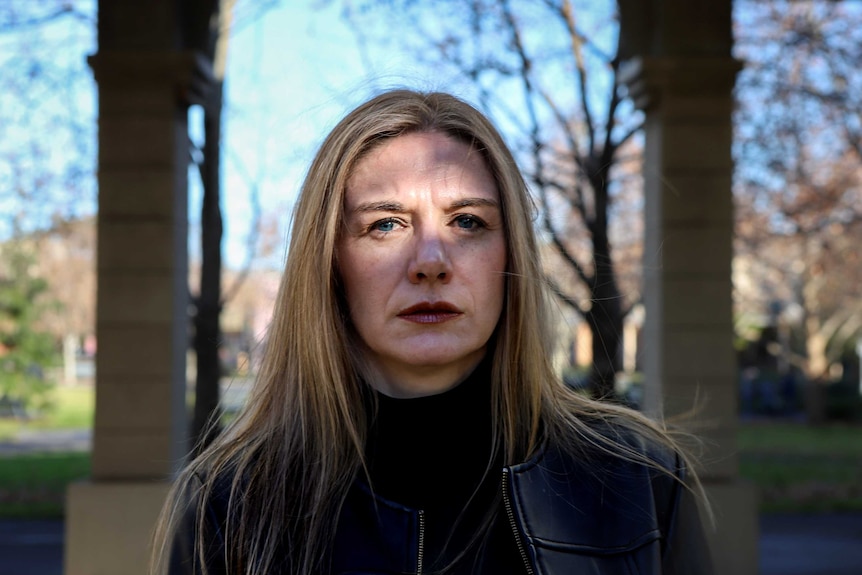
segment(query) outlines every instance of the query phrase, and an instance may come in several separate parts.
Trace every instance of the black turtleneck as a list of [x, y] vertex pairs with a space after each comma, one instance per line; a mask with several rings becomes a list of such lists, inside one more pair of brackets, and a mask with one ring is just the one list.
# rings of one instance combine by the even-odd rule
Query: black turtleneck
[[502, 465], [500, 457], [494, 457], [490, 464], [492, 446], [490, 365], [486, 359], [459, 385], [441, 394], [417, 398], [397, 399], [377, 393], [378, 410], [369, 431], [366, 453], [373, 490], [384, 498], [424, 512], [425, 520], [425, 558], [430, 570], [439, 570], [450, 563], [469, 547], [469, 551], [450, 573], [470, 572], [482, 545], [474, 536], [483, 532], [491, 512], [497, 507]]
[[491, 448], [490, 376], [488, 366], [483, 362], [459, 385], [441, 394], [409, 399], [393, 398], [377, 392], [378, 412], [370, 430], [366, 451], [374, 490], [383, 496], [407, 506], [422, 509], [455, 499], [465, 503], [479, 483], [488, 466]]

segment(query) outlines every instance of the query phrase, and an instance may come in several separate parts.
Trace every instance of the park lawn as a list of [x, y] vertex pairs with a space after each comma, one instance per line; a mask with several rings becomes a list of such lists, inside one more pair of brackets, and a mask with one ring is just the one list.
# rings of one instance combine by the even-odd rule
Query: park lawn
[[15, 419], [0, 418], [0, 441], [12, 438], [21, 430], [60, 429], [78, 429], [92, 427], [95, 397], [94, 388], [91, 384], [87, 386], [56, 387], [51, 391], [49, 407], [42, 413], [26, 421]]
[[862, 426], [835, 424], [820, 426], [811, 426], [789, 423], [754, 422], [741, 424], [738, 438], [740, 475], [756, 484], [760, 489], [760, 510], [768, 512], [821, 512], [862, 511]]
[[91, 459], [88, 451], [78, 453], [45, 453], [0, 457], [0, 518], [58, 518], [63, 516], [66, 490], [69, 484], [90, 477]]
[[[6, 456], [0, 456], [0, 517], [31, 518], [55, 518], [63, 516], [65, 491], [69, 483], [86, 478], [90, 475], [90, 453], [46, 453]], [[72, 429], [88, 428], [92, 426], [94, 408], [94, 388], [90, 386], [58, 387], [51, 391], [51, 408], [28, 420], [0, 419], [0, 441], [11, 439], [21, 431], [31, 430]]]

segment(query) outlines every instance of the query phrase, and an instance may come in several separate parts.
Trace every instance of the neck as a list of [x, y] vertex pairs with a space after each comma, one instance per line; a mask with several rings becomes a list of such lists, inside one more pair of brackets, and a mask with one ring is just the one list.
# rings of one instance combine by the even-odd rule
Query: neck
[[442, 366], [436, 365], [421, 366], [409, 365], [377, 365], [374, 361], [370, 362], [373, 367], [373, 375], [369, 379], [370, 385], [379, 392], [389, 397], [406, 399], [429, 396], [444, 393], [456, 387], [466, 379], [476, 368], [481, 362], [487, 351], [483, 348], [466, 357], [461, 361]]

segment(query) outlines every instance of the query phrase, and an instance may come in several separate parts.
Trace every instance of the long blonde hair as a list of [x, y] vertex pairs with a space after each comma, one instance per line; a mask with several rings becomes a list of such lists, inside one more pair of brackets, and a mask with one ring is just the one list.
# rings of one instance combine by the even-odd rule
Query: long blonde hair
[[[350, 112], [330, 133], [313, 160], [296, 205], [287, 260], [266, 342], [262, 364], [249, 400], [234, 423], [179, 474], [161, 516], [156, 538], [154, 573], [165, 573], [173, 540], [190, 507], [199, 533], [205, 532], [204, 503], [228, 488], [230, 495], [223, 535], [227, 542], [226, 561], [231, 573], [265, 574], [280, 566], [297, 575], [320, 572], [346, 494], [357, 473], [364, 469], [363, 452], [367, 425], [361, 360], [340, 289], [334, 250], [342, 227], [342, 206], [346, 183], [356, 163], [382, 141], [410, 132], [439, 132], [466, 143], [482, 154], [498, 186], [507, 244], [506, 302], [495, 334], [492, 379], [493, 434], [507, 465], [521, 462], [537, 450], [543, 437], [559, 438], [562, 446], [594, 445], [608, 453], [659, 465], [627, 442], [598, 430], [587, 421], [614, 419], [614, 429], [629, 429], [673, 450], [676, 446], [660, 426], [631, 411], [586, 399], [563, 388], [548, 359], [553, 348], [547, 305], [549, 301], [539, 262], [530, 196], [512, 155], [491, 123], [470, 105], [448, 94], [397, 90], [381, 94]], [[198, 536], [194, 555], [203, 565], [207, 542]]]

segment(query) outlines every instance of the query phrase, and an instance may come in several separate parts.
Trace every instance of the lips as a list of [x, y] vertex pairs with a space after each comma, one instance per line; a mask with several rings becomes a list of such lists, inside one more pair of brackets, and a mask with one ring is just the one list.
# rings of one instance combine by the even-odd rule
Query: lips
[[461, 316], [464, 313], [454, 305], [444, 301], [438, 302], [423, 302], [413, 305], [402, 310], [397, 314], [399, 318], [409, 321], [422, 324], [430, 324], [441, 323]]

